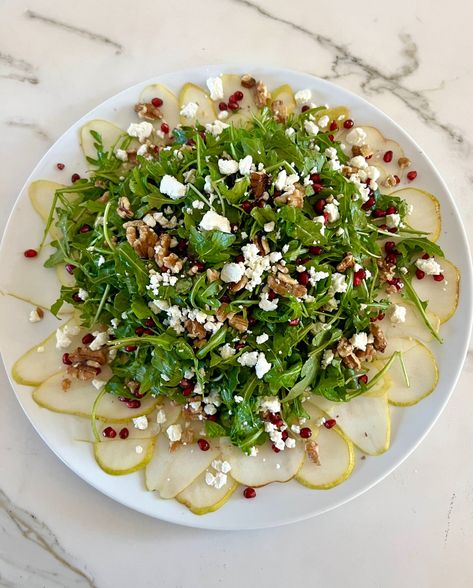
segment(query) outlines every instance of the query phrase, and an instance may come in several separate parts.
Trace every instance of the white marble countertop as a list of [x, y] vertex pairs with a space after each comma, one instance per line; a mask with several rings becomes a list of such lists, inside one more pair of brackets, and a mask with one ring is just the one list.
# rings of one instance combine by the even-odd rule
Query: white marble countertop
[[[364, 96], [402, 124], [432, 157], [455, 195], [467, 227], [473, 223], [472, 173], [473, 118], [471, 110], [473, 87], [471, 22], [473, 13], [468, 0], [452, 0], [446, 9], [427, 0], [387, 2], [368, 0], [359, 6], [345, 0], [326, 6], [306, 0], [210, 0], [170, 2], [146, 0], [133, 4], [124, 0], [34, 1], [3, 0], [0, 4], [0, 198], [0, 227], [2, 231], [15, 197], [35, 163], [56, 138], [91, 107], [121, 89], [160, 72], [206, 63], [243, 62], [277, 65], [298, 69], [329, 79]], [[124, 586], [196, 587], [279, 586], [291, 582], [370, 588], [472, 586], [473, 567], [473, 470], [471, 461], [473, 409], [470, 399], [473, 380], [472, 351], [448, 408], [421, 447], [395, 473], [364, 496], [322, 517], [279, 529], [247, 533], [215, 533], [177, 527], [139, 515], [97, 493], [66, 468], [44, 445], [20, 410], [2, 367], [0, 396], [0, 587], [85, 587], [114, 588]]]

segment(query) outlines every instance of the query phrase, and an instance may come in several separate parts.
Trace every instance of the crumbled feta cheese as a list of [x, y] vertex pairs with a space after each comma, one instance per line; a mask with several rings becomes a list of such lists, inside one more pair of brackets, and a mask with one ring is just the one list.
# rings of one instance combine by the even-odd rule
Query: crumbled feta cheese
[[334, 293], [342, 293], [346, 292], [348, 286], [346, 282], [346, 276], [343, 274], [339, 273], [335, 272], [337, 273], [332, 274], [331, 287]]
[[442, 273], [442, 267], [437, 263], [433, 257], [429, 257], [428, 259], [424, 259], [420, 258], [416, 260], [415, 264], [417, 268], [424, 272], [427, 275], [437, 275]]
[[194, 200], [192, 203], [192, 208], [200, 210], [204, 208], [205, 205], [203, 201], [199, 200]]
[[326, 278], [330, 275], [328, 272], [322, 271], [316, 271], [313, 267], [309, 267], [309, 274], [310, 276], [309, 281], [312, 286], [315, 286], [317, 282], [318, 282]]
[[269, 340], [269, 335], [266, 333], [264, 333], [256, 337], [256, 343], [258, 344], [262, 344]]
[[333, 222], [337, 221], [340, 217], [338, 206], [333, 202], [325, 205], [324, 210], [324, 212], [326, 212], [328, 216], [328, 222], [332, 223]]
[[93, 379], [92, 382], [93, 387], [98, 390], [100, 390], [106, 383], [106, 381], [99, 379]]
[[268, 411], [273, 414], [281, 411], [281, 406], [280, 402], [278, 398], [274, 396], [268, 396], [261, 398], [259, 408], [261, 412]]
[[288, 127], [285, 131], [285, 135], [290, 138], [291, 137], [295, 134], [295, 129], [291, 127]]
[[237, 361], [240, 365], [248, 367], [255, 367], [258, 361], [258, 358], [259, 354], [256, 350], [252, 352], [245, 352], [239, 357], [238, 357]]
[[206, 212], [200, 222], [199, 227], [205, 230], [218, 230], [222, 232], [231, 233], [231, 228], [230, 221], [225, 217], [219, 214], [212, 210]]
[[227, 475], [221, 472], [217, 472], [215, 476], [211, 472], [206, 472], [205, 479], [207, 485], [214, 487], [217, 489], [219, 489], [226, 485], [227, 481]]
[[314, 122], [309, 120], [305, 120], [304, 123], [304, 128], [308, 135], [312, 136], [316, 136], [319, 132], [319, 128]]
[[279, 172], [275, 182], [275, 188], [280, 191], [283, 190], [286, 184], [287, 177], [287, 173], [284, 169]]
[[220, 354], [223, 359], [227, 359], [231, 357], [236, 354], [236, 349], [232, 347], [229, 343], [227, 343], [221, 347], [219, 351], [220, 351]]
[[274, 231], [275, 227], [275, 223], [274, 221], [270, 221], [272, 222], [265, 223], [263, 227], [264, 231], [269, 233], [270, 232]]
[[132, 419], [134, 427], [140, 430], [146, 430], [148, 427], [148, 420], [146, 416], [140, 416]]
[[185, 185], [180, 182], [174, 177], [169, 175], [165, 175], [161, 180], [159, 189], [162, 194], [167, 195], [173, 200], [184, 197], [187, 189]]
[[216, 120], [212, 123], [207, 123], [205, 126], [206, 131], [210, 133], [215, 137], [218, 137], [223, 131], [225, 129], [229, 127], [229, 125], [225, 123], [220, 120]]
[[230, 175], [236, 173], [239, 169], [239, 164], [237, 161], [230, 159], [218, 159], [218, 166], [220, 173], [226, 175]]
[[235, 395], [234, 398], [235, 403], [239, 404], [239, 403], [243, 402], [244, 398], [243, 397], [239, 395]]
[[253, 457], [257, 456], [257, 455], [259, 451], [257, 447], [253, 446], [252, 446], [249, 451], [249, 456]]
[[296, 442], [294, 438], [288, 437], [285, 442], [286, 447], [289, 449], [291, 449], [295, 447], [296, 446]]
[[388, 228], [395, 228], [399, 226], [400, 222], [400, 215], [396, 213], [394, 214], [390, 214], [386, 215], [386, 224]]
[[324, 369], [328, 367], [332, 362], [334, 358], [334, 354], [332, 350], [325, 350], [323, 354], [323, 357], [321, 363], [321, 367]]
[[228, 263], [224, 265], [221, 271], [220, 278], [223, 282], [228, 283], [236, 283], [240, 281], [243, 276], [245, 272], [245, 268], [244, 264], [240, 262], [241, 263]]
[[373, 182], [375, 182], [379, 179], [380, 175], [380, 171], [377, 167], [373, 166], [368, 166], [365, 170], [365, 171], [367, 175], [371, 180], [370, 186], [373, 190]]
[[126, 150], [121, 149], [117, 149], [115, 152], [115, 154], [116, 158], [124, 162], [126, 162], [128, 159], [128, 155]]
[[359, 127], [355, 127], [347, 134], [345, 139], [347, 143], [351, 145], [360, 146], [366, 143], [367, 134], [363, 129]]
[[391, 322], [394, 324], [404, 323], [406, 319], [406, 316], [407, 310], [405, 306], [394, 304], [392, 307], [392, 309], [390, 317]]
[[302, 105], [310, 101], [312, 97], [312, 94], [310, 89], [303, 89], [295, 93], [294, 98], [296, 102], [297, 105]]
[[180, 111], [180, 115], [183, 116], [188, 119], [194, 119], [197, 114], [199, 108], [197, 103], [193, 102], [190, 102], [185, 105], [184, 105]]
[[295, 433], [295, 434], [299, 434], [300, 432], [300, 426], [298, 425], [293, 424], [291, 427], [291, 431]]
[[251, 155], [249, 155], [239, 161], [239, 171], [241, 175], [248, 175], [251, 171], [252, 166], [253, 164], [253, 160]]
[[94, 338], [93, 340], [89, 345], [90, 350], [95, 351], [99, 350], [100, 349], [108, 342], [109, 338], [109, 334], [105, 331], [102, 332], [96, 331], [93, 332]]
[[165, 423], [167, 419], [166, 415], [164, 410], [161, 409], [157, 411], [156, 418], [156, 422], [161, 425]]
[[256, 375], [258, 379], [262, 379], [265, 374], [271, 369], [272, 365], [272, 364], [268, 362], [263, 352], [259, 352], [258, 359], [255, 368]]
[[362, 351], [365, 351], [368, 343], [368, 337], [367, 333], [363, 332], [359, 333], [356, 333], [350, 338], [350, 342], [352, 345], [354, 349], [358, 349]]
[[29, 321], [32, 323], [38, 322], [42, 320], [42, 315], [38, 312], [38, 308], [34, 308], [36, 309], [31, 310], [29, 314]]
[[351, 166], [361, 169], [366, 169], [368, 168], [368, 164], [363, 156], [359, 155], [350, 159], [349, 164]]
[[176, 442], [180, 440], [182, 435], [182, 426], [179, 424], [173, 424], [175, 425], [170, 425], [166, 430], [167, 435], [170, 441], [172, 442]]
[[142, 143], [149, 137], [153, 131], [153, 125], [148, 122], [144, 121], [140, 123], [134, 123], [130, 124], [127, 130], [127, 134], [132, 137], [136, 137]]
[[87, 300], [88, 296], [89, 296], [88, 292], [84, 289], [83, 288], [79, 288], [78, 295], [79, 298], [83, 301]]
[[138, 148], [136, 155], [137, 153], [137, 156], [144, 156], [147, 154], [148, 150], [148, 147], [145, 143]]
[[267, 292], [262, 292], [260, 300], [258, 304], [259, 308], [260, 308], [265, 311], [272, 311], [277, 309], [278, 305], [278, 300], [277, 298], [273, 300], [269, 300]]
[[224, 110], [225, 111], [220, 111], [218, 115], [218, 119], [222, 120], [226, 120], [227, 119], [229, 115], [228, 111]]
[[206, 80], [207, 89], [208, 87], [210, 94], [210, 99], [214, 101], [218, 100], [222, 100], [224, 96], [223, 85], [221, 77], [211, 77]]
[[320, 117], [318, 121], [318, 125], [319, 127], [324, 129], [325, 128], [329, 125], [330, 121], [330, 119], [327, 115], [323, 115], [325, 116]]

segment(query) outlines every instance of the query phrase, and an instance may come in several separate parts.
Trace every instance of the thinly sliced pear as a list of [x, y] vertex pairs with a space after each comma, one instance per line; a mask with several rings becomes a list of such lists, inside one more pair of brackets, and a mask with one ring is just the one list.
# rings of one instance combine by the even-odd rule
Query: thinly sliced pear
[[302, 484], [312, 489], [329, 489], [345, 481], [352, 473], [355, 463], [353, 444], [337, 427], [330, 429], [323, 427], [317, 427], [316, 420], [323, 416], [322, 412], [312, 404], [308, 403], [307, 411], [310, 415], [310, 421], [305, 425], [313, 430], [317, 429], [318, 433], [316, 439], [320, 461], [320, 465], [315, 464], [306, 454], [303, 464], [296, 476], [296, 480]]
[[240, 81], [242, 76], [234, 74], [222, 74], [222, 81], [224, 93], [224, 101], [228, 102], [230, 96], [237, 91], [241, 91], [243, 94], [243, 98], [239, 103], [240, 107], [238, 111], [228, 111], [229, 117], [224, 121], [235, 126], [240, 126], [250, 120], [253, 114], [255, 114], [259, 111], [254, 98], [254, 90], [242, 87]]
[[403, 199], [410, 205], [411, 209], [405, 218], [406, 223], [413, 228], [424, 233], [427, 233], [426, 237], [432, 241], [437, 241], [440, 235], [441, 229], [441, 225], [440, 204], [436, 197], [428, 192], [412, 188], [404, 188], [406, 189], [396, 190], [392, 195]]
[[315, 115], [316, 122], [324, 116], [328, 116], [330, 121], [336, 121], [339, 127], [342, 125], [343, 121], [349, 118], [349, 111], [346, 107], [342, 106], [337, 106], [339, 107], [328, 108], [318, 111]]
[[[29, 196], [33, 207], [45, 224], [47, 223], [53, 203], [56, 191], [66, 187], [64, 185], [46, 180], [35, 180], [30, 185], [28, 189]], [[60, 230], [55, 226], [53, 221], [48, 232], [53, 240], [60, 239], [62, 235]], [[69, 194], [65, 196], [68, 200], [72, 201], [77, 198], [77, 194]]]
[[279, 87], [272, 92], [272, 101], [281, 100], [287, 108], [288, 114], [292, 114], [296, 107], [296, 104], [293, 91], [290, 85], [286, 84]]
[[[406, 309], [406, 314], [405, 321], [401, 323], [392, 323], [390, 319], [392, 310], [388, 309], [383, 320], [378, 323], [382, 329], [385, 336], [388, 341], [392, 338], [396, 337], [411, 337], [419, 339], [425, 342], [430, 342], [433, 338], [431, 331], [426, 327], [418, 311], [412, 303], [404, 300], [399, 296], [392, 295], [390, 298], [396, 304], [403, 305]], [[435, 331], [439, 332], [440, 322], [439, 317], [427, 308], [427, 316]]]
[[[61, 370], [49, 378], [33, 391], [33, 398], [37, 404], [52, 411], [86, 417], [91, 417], [94, 402], [98, 394], [97, 390], [90, 381], [82, 381], [67, 377], [67, 372]], [[110, 394], [105, 394], [96, 408], [96, 419], [114, 422], [127, 422], [132, 418], [152, 412], [158, 401], [154, 398], [146, 397], [141, 400], [141, 407], [134, 409], [130, 408], [116, 397]], [[99, 379], [107, 380], [110, 376], [110, 370], [104, 369]], [[70, 386], [67, 392], [63, 390], [63, 379], [70, 379]]]
[[58, 264], [55, 268], [58, 279], [61, 285], [68, 287], [72, 287], [75, 283], [75, 279], [73, 275], [67, 272], [66, 268], [64, 264]]
[[286, 482], [295, 476], [301, 467], [304, 456], [304, 447], [301, 442], [297, 442], [296, 447], [276, 453], [273, 451], [270, 444], [266, 443], [258, 447], [258, 452], [256, 456], [249, 456], [242, 452], [240, 448], [233, 446], [230, 441], [223, 439], [221, 443], [223, 458], [230, 463], [232, 467], [231, 473], [234, 479], [238, 482], [245, 485], [255, 487], [262, 486], [274, 482]]
[[98, 442], [94, 443], [94, 453], [96, 461], [103, 471], [111, 475], [126, 475], [139, 470], [145, 467], [152, 457], [156, 438], [131, 439], [115, 439], [108, 442]]
[[218, 456], [220, 452], [215, 444], [207, 451], [202, 451], [196, 443], [185, 445], [179, 445], [172, 450], [167, 436], [164, 432], [158, 436], [155, 451], [152, 459], [146, 469], [145, 479], [148, 490], [159, 492], [161, 498], [167, 499], [173, 498], [191, 484]]
[[[56, 348], [56, 340], [55, 331], [51, 335], [30, 349], [17, 360], [12, 369], [12, 377], [17, 383], [29, 386], [38, 386], [48, 378], [59, 370], [64, 367], [62, 360], [62, 352]], [[80, 331], [77, 335], [71, 336], [71, 348], [73, 349], [77, 347], [84, 332]], [[72, 325], [76, 325], [78, 321], [74, 317], [65, 324]], [[43, 350], [38, 353], [38, 348]]]
[[203, 472], [186, 488], [176, 496], [176, 500], [189, 508], [191, 512], [197, 515], [204, 515], [217, 510], [225, 504], [233, 494], [238, 487], [238, 483], [232, 478], [230, 474], [227, 474], [227, 483], [220, 488], [216, 488], [207, 484], [205, 479], [207, 471], [214, 471], [210, 468], [208, 468]]
[[356, 397], [350, 401], [337, 403], [318, 396], [312, 396], [310, 401], [332, 418], [336, 419], [337, 424], [355, 445], [364, 452], [371, 455], [378, 455], [383, 453], [390, 447], [391, 418], [386, 394], [382, 396], [369, 396], [365, 395]]
[[125, 131], [110, 121], [100, 119], [96, 119], [88, 122], [80, 129], [80, 145], [85, 158], [90, 158], [95, 159], [97, 156], [96, 148], [94, 146], [95, 140], [91, 134], [91, 131], [95, 131], [101, 135], [102, 140], [105, 151], [108, 151], [119, 143], [120, 137], [125, 136]]
[[171, 131], [180, 124], [179, 111], [179, 105], [178, 100], [174, 93], [167, 87], [161, 84], [152, 84], [143, 89], [139, 97], [139, 101], [143, 103], [149, 103], [154, 98], [160, 98], [164, 101], [160, 109], [163, 118], [155, 122], [155, 126], [159, 129], [160, 125], [165, 121], [169, 126]]
[[[382, 360], [388, 359], [396, 352], [406, 353], [410, 349], [416, 345], [416, 340], [410, 337], [390, 337], [387, 341], [387, 345], [383, 354], [377, 357]], [[374, 363], [378, 364], [378, 361]]]
[[198, 122], [204, 124], [214, 122], [217, 117], [217, 113], [213, 103], [203, 89], [196, 85], [191, 83], [188, 83], [183, 86], [179, 95], [179, 112], [189, 103], [194, 103], [198, 105], [198, 109], [195, 117], [190, 119], [180, 114], [180, 121], [182, 125], [191, 126]]
[[440, 282], [435, 281], [432, 276], [426, 276], [421, 280], [413, 278], [412, 285], [420, 299], [428, 302], [427, 309], [438, 316], [441, 323], [448, 321], [454, 313], [458, 305], [460, 281], [460, 275], [456, 266], [446, 259], [437, 259], [438, 262], [442, 268], [442, 273], [444, 276], [444, 280]]
[[[384, 396], [388, 391], [392, 385], [392, 381], [390, 375], [386, 372], [365, 395], [369, 397]], [[367, 373], [369, 381], [376, 375], [382, 367], [377, 362], [363, 366], [367, 369]]]
[[402, 358], [408, 379], [407, 383], [402, 366], [401, 361], [395, 361], [391, 366], [389, 372], [393, 383], [388, 392], [388, 398], [390, 403], [397, 406], [410, 406], [416, 404], [431, 393], [437, 385], [438, 381], [438, 367], [435, 358], [430, 350], [419, 341], [414, 341], [414, 345], [407, 349], [402, 355]]

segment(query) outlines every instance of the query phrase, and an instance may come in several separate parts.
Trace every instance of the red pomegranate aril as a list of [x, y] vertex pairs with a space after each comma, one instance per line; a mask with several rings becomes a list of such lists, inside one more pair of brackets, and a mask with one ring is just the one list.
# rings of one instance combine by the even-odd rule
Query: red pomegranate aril
[[183, 388], [187, 388], [185, 387], [189, 386], [190, 382], [188, 379], [184, 378], [182, 378], [179, 383], [179, 387]]
[[142, 326], [139, 326], [135, 328], [135, 334], [138, 336], [142, 336], [144, 334], [145, 330], [146, 329]]
[[364, 210], [369, 210], [374, 206], [376, 202], [375, 198], [371, 196], [372, 197], [369, 197], [367, 201], [363, 204], [361, 208]]
[[90, 232], [92, 229], [90, 225], [86, 224], [85, 224], [80, 227], [79, 232], [83, 234], [86, 233]]
[[308, 427], [304, 427], [300, 429], [300, 433], [299, 433], [301, 438], [306, 439], [310, 438], [312, 435], [312, 430]]
[[236, 102], [229, 102], [228, 104], [228, 108], [233, 111], [235, 111], [239, 109], [240, 107], [238, 103]]
[[241, 101], [243, 99], [244, 95], [242, 91], [237, 90], [233, 95], [234, 100], [237, 101]]
[[298, 281], [300, 284], [305, 286], [306, 285], [309, 283], [310, 276], [308, 272], [304, 271], [304, 272], [299, 273], [298, 277]]
[[277, 298], [277, 296], [276, 292], [271, 289], [268, 292], [268, 300], [272, 301]]
[[129, 435], [129, 429], [125, 427], [119, 431], [119, 437], [122, 439], [127, 439]]
[[324, 211], [323, 214], [325, 224], [327, 224], [329, 221], [329, 215], [327, 211]]
[[258, 321], [257, 320], [255, 317], [249, 317], [247, 318], [248, 322], [248, 325], [251, 327], [256, 325]]
[[444, 275], [442, 274], [436, 274], [438, 275], [434, 275], [433, 278], [435, 281], [440, 282], [444, 280]]
[[362, 281], [362, 279], [355, 275], [353, 279], [353, 283], [354, 287], [359, 287], [361, 285]]
[[246, 346], [246, 343], [244, 342], [240, 342], [235, 345], [235, 349], [238, 351], [242, 349]]
[[314, 183], [313, 185], [312, 183], [312, 187], [314, 191], [314, 193], [318, 194], [319, 193], [323, 190], [323, 185], [318, 183]]
[[116, 432], [111, 426], [107, 426], [102, 432], [102, 435], [107, 438], [115, 438], [117, 433]]
[[72, 264], [66, 264], [65, 268], [68, 273], [72, 275], [74, 271], [76, 268], [76, 266]]
[[100, 367], [96, 367], [95, 370], [95, 375], [97, 376], [101, 374], [102, 370]]
[[160, 129], [164, 134], [168, 134], [170, 132], [170, 128], [168, 124], [166, 123], [162, 123], [160, 127]]
[[354, 275], [360, 279], [362, 280], [365, 279], [366, 275], [366, 271], [362, 268], [358, 270], [357, 270]]
[[386, 255], [386, 262], [393, 265], [396, 265], [397, 261], [397, 258], [395, 254], [394, 253], [390, 253]]
[[386, 216], [386, 212], [382, 209], [375, 209], [372, 214], [373, 217], [376, 218], [381, 218], [385, 216]]
[[386, 224], [382, 224], [377, 227], [381, 230], [386, 231], [388, 230], [388, 228]]
[[78, 173], [74, 173], [71, 177], [71, 182], [74, 183], [81, 179], [81, 177]]
[[125, 401], [128, 408], [133, 409], [137, 409], [141, 407], [141, 403], [140, 400], [130, 399], [128, 399]]
[[200, 440], [199, 438], [197, 442], [199, 447], [202, 451], [208, 451], [210, 447], [210, 446], [209, 442], [205, 439], [201, 438]]
[[397, 209], [396, 208], [391, 206], [386, 209], [386, 215], [391, 215], [396, 213], [397, 211]]
[[254, 206], [252, 202], [248, 201], [244, 201], [241, 205], [241, 207], [244, 211], [248, 213], [251, 212], [251, 211], [253, 207]]
[[288, 321], [288, 325], [291, 326], [298, 326], [300, 323], [300, 318], [296, 318]]
[[124, 349], [125, 351], [130, 353], [136, 351], [137, 347], [138, 346], [132, 345], [128, 345], [124, 347]]
[[284, 422], [280, 415], [280, 413], [270, 413], [269, 416], [269, 421], [273, 424], [278, 428], [282, 427], [284, 423]]
[[72, 296], [73, 301], [77, 303], [82, 303], [83, 301], [81, 297], [80, 298], [79, 293], [75, 292]]
[[194, 385], [190, 384], [182, 389], [182, 394], [183, 396], [187, 396], [191, 395], [194, 389]]
[[395, 242], [391, 241], [387, 241], [384, 246], [385, 252], [387, 253], [391, 253], [394, 251], [395, 247]]
[[197, 269], [197, 271], [203, 271], [205, 268], [205, 264], [202, 262], [198, 262], [200, 261], [196, 262], [195, 261], [194, 267], [198, 268]]
[[156, 325], [155, 324], [153, 320], [154, 319], [149, 318], [145, 320], [145, 324], [147, 328], [148, 327], [152, 328]]
[[312, 183], [320, 183], [321, 181], [321, 179], [320, 174], [316, 173], [314, 173], [310, 175], [310, 179]]
[[60, 162], [56, 164], [57, 169], [62, 170], [65, 168], [65, 164]]
[[393, 176], [396, 182], [396, 184], [399, 184], [400, 183], [400, 179], [398, 175], [395, 175]]
[[288, 433], [287, 430], [285, 430], [281, 432], [281, 437], [283, 441], [286, 441], [288, 437]]
[[323, 423], [325, 428], [329, 429], [333, 428], [336, 424], [336, 420], [334, 419], [328, 419]]
[[151, 329], [147, 328], [146, 328], [143, 333], [143, 335], [147, 336], [154, 335], [153, 331]]
[[272, 450], [276, 453], [279, 453], [280, 451], [281, 450], [277, 447], [275, 446], [277, 445], [273, 444], [271, 446]]
[[186, 145], [193, 146], [197, 145], [196, 144], [194, 139], [193, 138], [189, 138], [186, 142]]
[[227, 103], [226, 103], [222, 101], [222, 102], [219, 103], [218, 107], [220, 111], [226, 111], [228, 110], [228, 106]]
[[37, 250], [33, 249], [28, 249], [24, 251], [24, 257], [29, 258], [33, 258], [37, 256], [38, 254]]
[[384, 153], [383, 158], [384, 162], [389, 163], [392, 161], [393, 157], [393, 151], [391, 150], [389, 150]]
[[161, 107], [163, 105], [163, 101], [161, 98], [157, 97], [156, 97], [151, 100], [152, 105], [157, 108]]
[[185, 252], [187, 248], [188, 244], [188, 241], [186, 240], [180, 240], [177, 245], [176, 248], [180, 253]]
[[301, 111], [302, 113], [307, 112], [310, 108], [310, 106], [308, 105], [304, 105], [303, 107], [302, 105]]
[[343, 124], [344, 128], [347, 129], [351, 129], [354, 125], [354, 121], [351, 119], [346, 119]]
[[329, 129], [330, 131], [334, 131], [338, 129], [338, 125], [336, 121], [333, 120], [330, 124]]
[[216, 414], [212, 415], [207, 415], [207, 420], [209, 420], [213, 422], [216, 422], [218, 417], [217, 416]]
[[394, 234], [398, 232], [398, 229], [395, 227], [391, 227], [387, 229], [388, 231], [389, 232]]
[[243, 492], [243, 496], [247, 499], [251, 499], [256, 497], [256, 491], [255, 489], [251, 487], [247, 487]]
[[329, 134], [328, 137], [328, 138], [332, 143], [335, 139], [335, 138], [333, 134]]
[[72, 365], [72, 361], [71, 361], [69, 353], [64, 353], [62, 357], [62, 362], [66, 365]]
[[319, 255], [321, 254], [323, 250], [322, 249], [320, 246], [310, 246], [309, 249], [309, 253], [313, 255]]
[[82, 338], [82, 340], [81, 340], [84, 345], [89, 345], [95, 338], [95, 336], [91, 333], [86, 333]]
[[407, 178], [410, 182], [411, 181], [415, 180], [417, 176], [417, 172], [414, 170], [407, 172]]
[[385, 313], [383, 312], [379, 312], [378, 317], [377, 315], [376, 320], [382, 321], [385, 317]]
[[368, 376], [365, 374], [358, 377], [358, 383], [366, 385], [368, 382]]
[[316, 212], [320, 214], [322, 214], [324, 210], [326, 203], [325, 199], [320, 199], [316, 201], [313, 207]]

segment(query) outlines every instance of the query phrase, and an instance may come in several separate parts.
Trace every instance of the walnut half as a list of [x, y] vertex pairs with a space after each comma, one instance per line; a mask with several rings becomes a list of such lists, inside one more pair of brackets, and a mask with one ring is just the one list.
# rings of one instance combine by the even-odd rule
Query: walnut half
[[147, 258], [152, 259], [155, 253], [154, 248], [158, 240], [156, 233], [142, 221], [138, 220], [139, 221], [130, 221], [123, 224], [126, 232], [126, 238], [137, 254], [142, 258]]

